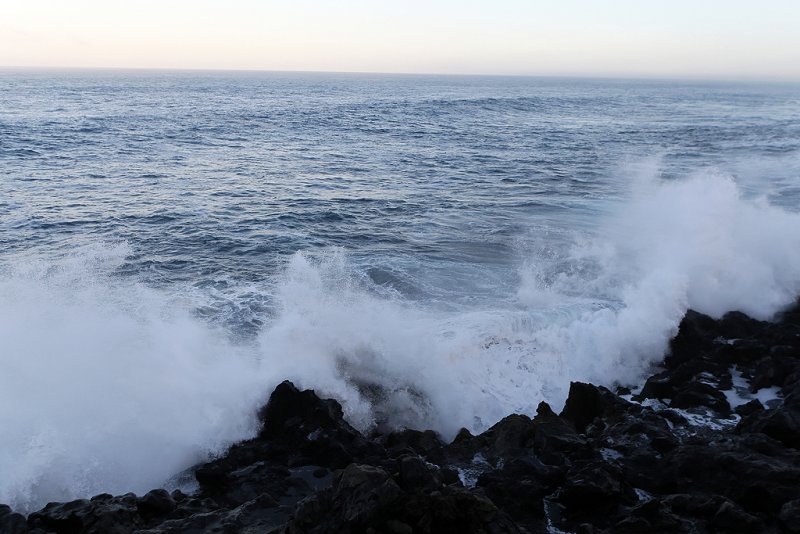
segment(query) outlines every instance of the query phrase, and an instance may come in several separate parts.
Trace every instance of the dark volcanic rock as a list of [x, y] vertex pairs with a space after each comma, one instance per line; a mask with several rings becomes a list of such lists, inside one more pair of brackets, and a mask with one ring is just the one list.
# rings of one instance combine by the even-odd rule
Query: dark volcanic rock
[[708, 316], [689, 309], [680, 323], [678, 334], [671, 340], [669, 353], [665, 359], [666, 368], [673, 368], [702, 354], [713, 349], [715, 339], [720, 336], [718, 322]]
[[572, 422], [578, 432], [583, 432], [589, 424], [599, 417], [607, 416], [626, 411], [633, 405], [619, 397], [604, 387], [578, 382], [571, 382], [568, 398], [562, 411], [560, 417]]
[[[267, 439], [272, 438], [283, 438], [286, 431], [294, 433], [299, 429], [324, 430], [337, 430], [343, 426], [343, 412], [340, 404], [332, 399], [321, 399], [311, 390], [300, 391], [290, 381], [284, 381], [276, 387], [267, 404], [259, 412], [259, 417], [264, 424], [259, 436]], [[347, 433], [352, 430], [345, 422]]]
[[131, 532], [142, 526], [142, 521], [137, 509], [137, 497], [131, 493], [118, 497], [104, 496], [90, 500], [77, 500], [66, 503], [50, 503], [44, 509], [29, 516], [28, 523], [31, 528], [40, 528], [48, 532], [54, 532], [60, 534], [82, 533], [113, 534], [121, 534]]
[[431, 430], [423, 431], [408, 429], [393, 432], [384, 436], [380, 436], [378, 440], [387, 451], [390, 456], [396, 456], [410, 452], [425, 456], [426, 457], [437, 456], [440, 451], [445, 444], [437, 433]]
[[632, 486], [625, 479], [622, 471], [605, 462], [595, 461], [570, 471], [563, 486], [551, 497], [551, 501], [559, 504], [562, 508], [561, 515], [566, 519], [578, 524], [590, 521], [596, 525], [605, 526], [607, 520], [617, 516], [621, 507], [635, 504], [638, 500]]
[[407, 455], [400, 458], [397, 465], [398, 475], [398, 482], [403, 489], [408, 492], [421, 491], [431, 491], [437, 488], [443, 484], [443, 480], [439, 472], [439, 468], [428, 464], [418, 456], [412, 455]]
[[203, 465], [197, 469], [196, 476], [201, 488], [201, 494], [212, 498], [226, 505], [235, 506], [251, 500], [264, 493], [279, 495], [287, 493], [290, 488], [289, 480], [291, 473], [287, 467], [261, 461], [239, 468], [228, 463], [218, 461]]
[[162, 489], [157, 489], [149, 492], [137, 501], [137, 508], [140, 514], [144, 517], [157, 517], [164, 516], [172, 512], [177, 506], [176, 502], [169, 493]]
[[800, 449], [800, 411], [782, 407], [773, 409], [755, 411], [744, 417], [736, 427], [736, 433], [762, 433], [795, 449]]
[[800, 499], [797, 499], [787, 502], [783, 505], [779, 514], [779, 520], [781, 525], [789, 532], [800, 532]]
[[611, 531], [621, 534], [658, 533], [699, 532], [696, 518], [686, 518], [675, 512], [661, 500], [650, 499], [639, 503], [632, 507], [628, 513], [612, 527]]
[[753, 319], [741, 312], [735, 311], [727, 313], [718, 321], [714, 330], [722, 337], [728, 339], [738, 339], [751, 337], [757, 334], [766, 327], [768, 323]]
[[285, 381], [276, 388], [267, 404], [259, 413], [259, 417], [265, 423], [259, 436], [262, 441], [269, 442], [273, 449], [286, 454], [290, 463], [297, 465], [315, 464], [335, 468], [341, 468], [352, 462], [357, 457], [373, 456], [380, 457], [385, 453], [380, 446], [366, 439], [343, 419], [343, 412], [340, 404], [332, 399], [321, 400], [312, 390], [299, 391], [291, 382]]
[[198, 467], [195, 472], [202, 494], [213, 498], [228, 506], [238, 506], [263, 494], [291, 496], [295, 501], [315, 491], [308, 479], [293, 477], [292, 469], [308, 466], [336, 469], [344, 467], [357, 458], [364, 462], [375, 463], [386, 457], [385, 450], [378, 444], [368, 440], [344, 420], [341, 405], [333, 399], [321, 399], [311, 390], [300, 391], [288, 381], [277, 386], [266, 406], [258, 413], [264, 424], [258, 437], [235, 445], [223, 457]]
[[544, 505], [544, 498], [553, 493], [563, 479], [563, 470], [552, 469], [532, 458], [526, 462], [525, 460], [515, 460], [505, 465], [499, 470], [493, 470], [480, 475], [477, 485], [496, 505], [506, 512], [521, 526], [526, 528], [530, 531], [538, 531], [544, 527], [546, 520]]
[[730, 501], [726, 501], [720, 505], [710, 524], [719, 531], [728, 532], [764, 532], [764, 524], [759, 518], [746, 512], [741, 508]]
[[452, 463], [470, 463], [476, 455], [480, 455], [491, 464], [495, 464], [501, 458], [509, 458], [527, 454], [532, 450], [535, 433], [535, 425], [532, 419], [522, 414], [513, 414], [504, 418], [482, 434], [474, 437], [465, 431], [460, 432], [451, 444], [447, 445], [444, 449], [444, 455]]
[[533, 445], [535, 453], [544, 460], [551, 458], [556, 458], [560, 455], [567, 455], [574, 458], [591, 456], [587, 441], [582, 435], [578, 433], [568, 421], [561, 417], [556, 416], [548, 404], [541, 402], [538, 407], [536, 416], [533, 421], [534, 425], [534, 441]]
[[332, 487], [301, 503], [283, 531], [287, 533], [331, 533], [382, 532], [460, 533], [467, 532], [515, 533], [519, 531], [515, 524], [488, 499], [457, 486], [444, 486], [438, 491], [427, 494], [411, 494], [404, 491], [387, 472], [379, 468], [353, 464], [346, 468]]
[[0, 505], [0, 533], [7, 534], [22, 534], [28, 532], [28, 528], [26, 518], [21, 514], [12, 512], [11, 508], [6, 505]]
[[661, 465], [665, 475], [676, 492], [698, 491], [725, 496], [750, 511], [776, 514], [784, 503], [796, 497], [798, 490], [797, 482], [800, 478], [800, 455], [795, 451], [782, 450], [773, 443], [763, 443], [760, 439], [730, 438], [703, 444], [689, 444], [681, 446], [671, 453]]
[[735, 413], [743, 417], [756, 413], [764, 411], [764, 407], [758, 399], [754, 399], [744, 404], [739, 406], [735, 409]]
[[726, 415], [730, 413], [730, 406], [724, 394], [716, 388], [706, 383], [696, 381], [692, 381], [679, 389], [672, 398], [671, 408], [692, 408], [701, 406], [710, 408], [720, 414]]

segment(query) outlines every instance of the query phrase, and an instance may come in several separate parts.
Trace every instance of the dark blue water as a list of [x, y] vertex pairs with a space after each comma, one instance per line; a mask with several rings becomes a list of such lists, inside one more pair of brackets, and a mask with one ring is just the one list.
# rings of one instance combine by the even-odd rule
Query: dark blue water
[[[766, 318], [800, 292], [800, 87], [790, 85], [530, 78], [318, 74], [19, 70], [0, 72], [0, 356], [2, 363], [0, 425], [13, 429], [0, 440], [0, 501], [27, 503], [102, 490], [148, 489], [205, 454], [253, 431], [251, 412], [274, 382], [287, 377], [340, 398], [356, 425], [433, 426], [447, 434], [462, 426], [480, 429], [511, 410], [528, 411], [544, 397], [558, 404], [570, 379], [630, 382], [658, 359], [687, 306], [717, 314], [735, 307]], [[145, 471], [122, 442], [143, 453], [171, 446], [175, 455]], [[97, 407], [97, 398], [128, 407], [125, 415]]]

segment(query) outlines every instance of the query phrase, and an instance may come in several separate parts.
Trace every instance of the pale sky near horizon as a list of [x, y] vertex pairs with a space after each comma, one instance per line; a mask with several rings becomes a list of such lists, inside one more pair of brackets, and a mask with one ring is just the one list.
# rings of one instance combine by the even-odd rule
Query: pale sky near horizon
[[602, 1], [580, 0], [409, 0], [403, 1], [371, 0], [190, 0], [0, 0], [0, 66], [300, 70], [431, 73], [683, 77], [800, 80], [800, 0], [614, 0]]

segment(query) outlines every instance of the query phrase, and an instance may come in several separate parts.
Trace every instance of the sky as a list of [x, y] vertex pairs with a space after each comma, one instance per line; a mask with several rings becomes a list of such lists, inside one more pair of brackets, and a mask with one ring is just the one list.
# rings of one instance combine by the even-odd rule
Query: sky
[[800, 80], [800, 0], [347, 0], [0, 0], [0, 66], [289, 70], [479, 74], [611, 76]]

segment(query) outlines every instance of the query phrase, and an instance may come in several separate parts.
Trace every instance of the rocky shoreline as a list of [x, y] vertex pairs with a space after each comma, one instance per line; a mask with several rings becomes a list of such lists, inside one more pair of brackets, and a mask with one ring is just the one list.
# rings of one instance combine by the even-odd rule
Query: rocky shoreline
[[364, 436], [343, 420], [341, 407], [335, 400], [318, 398], [312, 390], [301, 391], [287, 381], [279, 385], [259, 415], [264, 425], [257, 437], [232, 446], [224, 456], [193, 469], [199, 488], [193, 495], [156, 489], [141, 497], [101, 495], [67, 503], [52, 503], [26, 517], [0, 504], [0, 533], [129, 533], [154, 534], [206, 532], [351, 533], [484, 533], [800, 532], [800, 302], [773, 322], [760, 322], [734, 311], [717, 320], [692, 311], [687, 313], [660, 369], [635, 391], [573, 382], [563, 411], [558, 415], [543, 401], [534, 417], [511, 414], [477, 437], [463, 429], [451, 443], [444, 443], [435, 432], [410, 430]]

